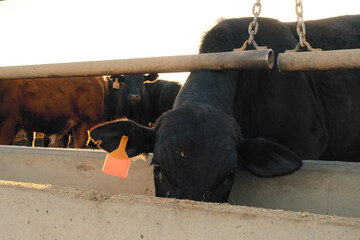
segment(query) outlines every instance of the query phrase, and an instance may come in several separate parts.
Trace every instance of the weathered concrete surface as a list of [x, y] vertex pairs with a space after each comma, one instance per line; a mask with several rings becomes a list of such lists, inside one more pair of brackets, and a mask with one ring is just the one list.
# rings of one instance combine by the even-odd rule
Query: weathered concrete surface
[[237, 173], [230, 197], [229, 202], [233, 204], [267, 208], [309, 212], [334, 215], [355, 217], [360, 218], [360, 163], [338, 162], [314, 161], [304, 161], [304, 166], [298, 171], [291, 175], [273, 178], [259, 178], [244, 171]]
[[44, 184], [52, 184], [60, 186], [65, 186], [89, 190], [96, 190], [111, 194], [128, 193], [154, 196], [153, 167], [149, 165], [149, 161], [140, 160], [132, 161], [129, 171], [128, 177], [124, 179], [102, 173], [102, 168], [106, 155], [106, 151], [96, 150], [49, 148], [37, 148], [14, 146], [0, 146], [0, 180], [6, 180]]
[[1, 239], [11, 240], [25, 239], [29, 240], [46, 239], [68, 240], [77, 239], [97, 240], [102, 239], [164, 239], [168, 240], [177, 239], [194, 239], [201, 240], [218, 239], [246, 239], [257, 240], [272, 239], [276, 240], [289, 239], [295, 240], [314, 239], [318, 240], [347, 239], [360, 240], [360, 220], [356, 219], [312, 214], [260, 209], [224, 204], [201, 203], [197, 202], [141, 196], [121, 195], [108, 195], [93, 191], [87, 191], [70, 188], [52, 186], [0, 181], [0, 233]]

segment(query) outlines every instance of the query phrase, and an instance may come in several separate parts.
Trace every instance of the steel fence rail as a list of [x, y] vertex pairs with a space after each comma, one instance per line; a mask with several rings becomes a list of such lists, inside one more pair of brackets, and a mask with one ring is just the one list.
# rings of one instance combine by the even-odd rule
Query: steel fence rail
[[270, 48], [263, 50], [251, 50], [245, 51], [235, 50], [231, 52], [209, 53], [190, 55], [185, 55], [145, 58], [123, 59], [116, 60], [96, 61], [50, 64], [0, 67], [0, 79], [12, 79], [62, 77], [91, 76], [95, 76], [121, 74], [165, 73], [182, 72], [189, 72], [197, 70], [218, 70], [241, 69], [272, 69], [274, 62], [274, 53]]

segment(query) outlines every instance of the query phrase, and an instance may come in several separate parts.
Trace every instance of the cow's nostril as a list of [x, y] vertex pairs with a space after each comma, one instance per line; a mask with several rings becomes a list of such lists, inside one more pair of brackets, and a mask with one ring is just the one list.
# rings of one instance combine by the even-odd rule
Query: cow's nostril
[[131, 95], [130, 94], [129, 99], [131, 102], [136, 102], [140, 100], [140, 99], [139, 95]]

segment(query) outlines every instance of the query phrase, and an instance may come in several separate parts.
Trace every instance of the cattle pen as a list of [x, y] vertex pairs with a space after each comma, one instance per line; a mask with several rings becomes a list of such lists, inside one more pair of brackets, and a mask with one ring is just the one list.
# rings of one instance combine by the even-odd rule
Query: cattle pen
[[[137, 160], [133, 162], [127, 179], [122, 179], [100, 173], [106, 154], [103, 150], [55, 149], [9, 146], [0, 146], [0, 212], [2, 216], [0, 223], [0, 235], [7, 239], [246, 239], [360, 239], [360, 163], [346, 163], [318, 161], [305, 161], [304, 166], [301, 170], [291, 175], [269, 179], [259, 178], [243, 172], [237, 173], [228, 204], [207, 203], [184, 200], [156, 198], [153, 180], [153, 168], [148, 160]], [[145, 72], [169, 72], [194, 70], [192, 60], [178, 60], [191, 64], [175, 70], [171, 67], [165, 70], [158, 68], [167, 58], [154, 61], [143, 60], [146, 67], [131, 71], [118, 68], [119, 62], [102, 62], [109, 68], [104, 71], [93, 67], [100, 62], [93, 62], [74, 64], [8, 67], [0, 68], [0, 79], [35, 78], [48, 77], [144, 73]], [[210, 55], [217, 60], [211, 63], [212, 67], [197, 65], [196, 69], [272, 68], [273, 62], [273, 53], [269, 50], [242, 53], [227, 53], [238, 59], [239, 64], [235, 66], [233, 58], [228, 64], [223, 63], [224, 56]], [[244, 60], [253, 59], [252, 65], [243, 65]], [[54, 71], [59, 65], [63, 72]], [[154, 68], [148, 67], [159, 60]], [[196, 55], [193, 61], [200, 61]]]
[[0, 146], [0, 211], [3, 217], [0, 221], [0, 235], [8, 239], [195, 239], [359, 239], [360, 233], [359, 187], [360, 175], [360, 164], [317, 161], [307, 161], [300, 171], [290, 176], [268, 179], [261, 179], [248, 174], [238, 174], [229, 201], [235, 205], [197, 202], [185, 200], [154, 198], [152, 167], [149, 162], [140, 159], [133, 162], [127, 179], [122, 179], [100, 173], [106, 153], [100, 150], [75, 150], [36, 148], [16, 146]]

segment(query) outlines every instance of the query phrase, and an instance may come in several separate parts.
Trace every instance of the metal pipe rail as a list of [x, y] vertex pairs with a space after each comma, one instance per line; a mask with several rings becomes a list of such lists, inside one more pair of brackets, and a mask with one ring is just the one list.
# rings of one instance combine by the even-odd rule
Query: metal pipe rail
[[0, 79], [13, 79], [59, 77], [94, 76], [121, 74], [165, 73], [180, 72], [189, 72], [197, 70], [220, 70], [243, 69], [272, 69], [274, 62], [274, 54], [271, 49], [259, 50], [253, 50], [241, 51], [236, 49], [231, 52], [209, 53], [190, 55], [167, 56], [163, 57], [143, 58], [125, 59], [101, 61], [78, 62], [68, 63], [16, 66], [0, 67]]
[[353, 69], [360, 68], [360, 49], [348, 49], [344, 50], [318, 51], [298, 52], [288, 51], [284, 53], [280, 53], [278, 57], [277, 65], [279, 72], [294, 71], [317, 71], [334, 70], [338, 70]]

